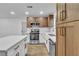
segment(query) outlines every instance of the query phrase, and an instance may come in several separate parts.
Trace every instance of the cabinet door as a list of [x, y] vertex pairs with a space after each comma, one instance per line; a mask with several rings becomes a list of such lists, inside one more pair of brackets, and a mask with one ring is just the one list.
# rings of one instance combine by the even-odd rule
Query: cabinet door
[[66, 5], [67, 17], [67, 21], [79, 20], [79, 3], [67, 3]]
[[76, 55], [74, 56], [79, 55], [79, 21], [75, 22], [72, 22], [67, 24], [66, 31], [66, 54], [67, 56], [71, 56]]
[[32, 27], [31, 23], [39, 23], [39, 26], [42, 27], [48, 27], [48, 17], [28, 17], [27, 20], [27, 27]]
[[37, 20], [39, 24], [40, 22], [40, 27], [48, 27], [48, 17], [38, 17]]
[[49, 27], [53, 26], [54, 21], [53, 16], [54, 15], [49, 15], [48, 18], [48, 25]]
[[35, 23], [35, 17], [27, 17], [27, 27], [32, 27], [31, 23]]
[[72, 55], [73, 55], [73, 41], [74, 37], [73, 32], [74, 29], [73, 26], [69, 26], [67, 27], [66, 28], [66, 54], [67, 56]]
[[57, 21], [58, 23], [66, 20], [66, 4], [64, 3], [58, 3], [57, 6], [57, 18], [58, 20]]
[[56, 51], [57, 49], [56, 53], [57, 51], [56, 55], [63, 56], [65, 55], [65, 32], [66, 28], [64, 27], [58, 27], [57, 30], [57, 42], [56, 47], [57, 45]]
[[58, 23], [64, 21], [69, 22], [70, 21], [79, 20], [79, 4], [77, 3], [58, 3], [57, 6], [57, 18], [58, 20], [57, 21]]

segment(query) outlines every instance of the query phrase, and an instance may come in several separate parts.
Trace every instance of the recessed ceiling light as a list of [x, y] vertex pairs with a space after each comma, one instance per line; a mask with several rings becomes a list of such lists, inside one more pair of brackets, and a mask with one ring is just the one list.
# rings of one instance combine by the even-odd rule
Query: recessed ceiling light
[[15, 15], [15, 12], [13, 11], [10, 12], [11, 15]]
[[32, 8], [32, 6], [27, 6], [27, 8]]
[[30, 13], [26, 11], [25, 14], [28, 15]]
[[41, 11], [40, 10], [40, 14], [43, 14], [45, 12]]

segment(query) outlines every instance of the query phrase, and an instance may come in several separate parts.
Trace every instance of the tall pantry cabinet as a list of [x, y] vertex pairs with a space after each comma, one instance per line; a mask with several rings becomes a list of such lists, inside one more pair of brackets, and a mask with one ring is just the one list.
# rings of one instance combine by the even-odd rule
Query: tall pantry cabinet
[[79, 4], [77, 3], [58, 3], [57, 6], [57, 24], [56, 22], [57, 26], [56, 24], [57, 30], [56, 28], [57, 37], [56, 50], [56, 55], [61, 56], [74, 56], [79, 55]]

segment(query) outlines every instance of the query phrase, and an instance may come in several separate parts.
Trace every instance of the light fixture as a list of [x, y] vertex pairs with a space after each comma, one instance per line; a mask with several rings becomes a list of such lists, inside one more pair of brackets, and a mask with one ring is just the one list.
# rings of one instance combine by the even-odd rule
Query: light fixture
[[25, 14], [28, 15], [30, 13], [26, 11]]
[[32, 6], [27, 6], [27, 8], [32, 8]]
[[10, 12], [11, 15], [15, 15], [15, 12], [13, 11]]
[[40, 11], [41, 16], [44, 12], [42, 11]]

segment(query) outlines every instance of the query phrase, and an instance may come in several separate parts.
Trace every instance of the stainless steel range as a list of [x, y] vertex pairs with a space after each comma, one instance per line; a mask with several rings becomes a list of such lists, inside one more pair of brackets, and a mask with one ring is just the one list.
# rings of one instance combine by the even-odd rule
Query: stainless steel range
[[39, 29], [31, 29], [30, 36], [30, 43], [39, 43]]

